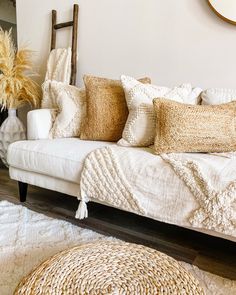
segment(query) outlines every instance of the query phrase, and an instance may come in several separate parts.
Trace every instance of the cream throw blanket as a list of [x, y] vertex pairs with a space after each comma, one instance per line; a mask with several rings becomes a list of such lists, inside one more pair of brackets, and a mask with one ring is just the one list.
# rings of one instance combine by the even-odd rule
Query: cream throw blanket
[[51, 84], [56, 81], [58, 82], [62, 82], [66, 85], [70, 85], [71, 71], [71, 49], [70, 47], [68, 48], [60, 48], [52, 50], [50, 53], [47, 64], [47, 70], [45, 78], [45, 81], [42, 86], [43, 94], [42, 104], [42, 108], [47, 108], [52, 109], [57, 107], [55, 104], [56, 99], [54, 98], [55, 94], [52, 89]]
[[82, 219], [88, 216], [86, 204], [89, 200], [101, 203], [155, 219], [161, 221], [191, 228], [205, 229], [231, 236], [236, 238], [236, 158], [228, 154], [222, 156], [211, 154], [184, 154], [155, 156], [150, 148], [128, 148], [113, 146], [95, 150], [89, 154], [85, 161], [80, 184], [81, 189], [80, 202], [76, 217]]
[[54, 80], [59, 82], [63, 82], [67, 84], [70, 84], [71, 70], [71, 49], [70, 47], [68, 48], [61, 48], [55, 49], [50, 52], [49, 58], [47, 64], [47, 70], [45, 78], [45, 81], [50, 80]]

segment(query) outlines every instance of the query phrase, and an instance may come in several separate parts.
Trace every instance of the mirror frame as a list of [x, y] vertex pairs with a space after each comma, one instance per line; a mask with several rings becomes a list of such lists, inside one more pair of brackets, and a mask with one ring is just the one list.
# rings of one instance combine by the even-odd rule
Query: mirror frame
[[209, 6], [217, 16], [221, 18], [223, 20], [233, 25], [236, 25], [236, 20], [234, 21], [230, 19], [229, 19], [226, 17], [220, 14], [214, 7], [211, 3], [210, 0], [207, 0], [207, 2]]

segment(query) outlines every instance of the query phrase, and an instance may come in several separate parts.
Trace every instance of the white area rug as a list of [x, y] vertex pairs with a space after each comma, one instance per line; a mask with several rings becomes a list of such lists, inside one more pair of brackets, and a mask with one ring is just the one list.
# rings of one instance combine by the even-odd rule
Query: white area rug
[[[12, 295], [13, 292], [19, 281], [40, 263], [54, 254], [60, 251], [79, 244], [100, 239], [114, 239], [111, 237], [106, 237], [89, 230], [80, 228], [67, 222], [47, 217], [43, 214], [39, 214], [19, 205], [15, 205], [6, 201], [1, 201], [0, 204], [0, 295]], [[183, 266], [193, 273], [200, 281], [205, 289], [207, 295], [236, 295], [236, 281], [231, 281], [202, 271], [197, 268], [183, 262]]]

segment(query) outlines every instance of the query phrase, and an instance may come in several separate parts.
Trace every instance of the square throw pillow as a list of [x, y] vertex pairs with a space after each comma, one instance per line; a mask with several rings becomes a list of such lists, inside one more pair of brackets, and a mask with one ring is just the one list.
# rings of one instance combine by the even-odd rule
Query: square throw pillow
[[199, 95], [201, 92], [201, 88], [192, 88], [190, 84], [183, 84], [178, 87], [174, 87], [173, 89], [152, 85], [145, 85], [133, 78], [122, 75], [121, 80], [125, 93], [125, 95], [129, 111], [129, 115], [123, 131], [122, 138], [118, 143], [119, 145], [126, 146], [151, 146], [154, 142], [156, 118], [153, 107], [153, 99], [159, 97], [163, 97], [183, 103], [188, 102], [193, 104], [197, 103]]
[[154, 105], [157, 121], [154, 147], [156, 154], [167, 153], [192, 152], [221, 152], [236, 151], [236, 102], [233, 102], [225, 104], [208, 106], [183, 104], [164, 99], [154, 99]]
[[[96, 77], [92, 76], [84, 76], [84, 81], [86, 89], [87, 103], [87, 114], [85, 122], [83, 124], [81, 135], [80, 139], [90, 140], [94, 140], [109, 141], [113, 142], [117, 141], [122, 137], [122, 133], [128, 114], [128, 109], [126, 103], [124, 91], [120, 81], [103, 78]], [[145, 78], [140, 80], [143, 83], [150, 83], [150, 78]]]
[[53, 81], [50, 86], [50, 88], [54, 98], [53, 103], [54, 108], [57, 110], [57, 115], [54, 122], [53, 126], [49, 133], [50, 138], [58, 138], [75, 137], [79, 137], [80, 135], [82, 121], [85, 119], [86, 111], [86, 94], [85, 89], [81, 89], [74, 86], [69, 85], [59, 82]]
[[208, 89], [207, 89], [201, 93], [202, 104], [205, 105], [213, 105], [227, 103], [236, 100], [236, 89], [232, 89], [216, 88], [210, 88]]

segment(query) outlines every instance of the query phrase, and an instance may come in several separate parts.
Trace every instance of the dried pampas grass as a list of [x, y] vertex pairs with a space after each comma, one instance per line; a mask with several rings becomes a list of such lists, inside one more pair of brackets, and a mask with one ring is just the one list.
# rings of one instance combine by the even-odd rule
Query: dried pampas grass
[[32, 56], [33, 52], [27, 49], [17, 50], [14, 45], [12, 38], [12, 34], [11, 30], [5, 32], [0, 26], [0, 105], [2, 109], [7, 108], [18, 108], [28, 103], [32, 106], [36, 107], [40, 105], [41, 97], [41, 93], [39, 85], [31, 78], [34, 74], [32, 70]]

